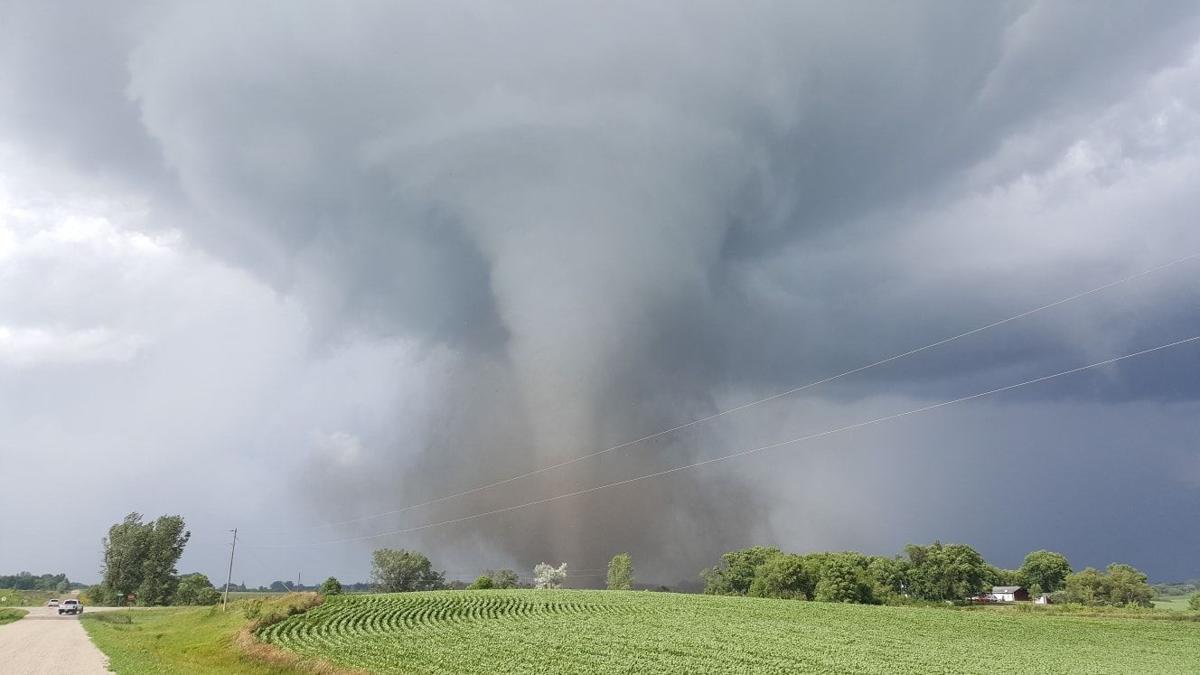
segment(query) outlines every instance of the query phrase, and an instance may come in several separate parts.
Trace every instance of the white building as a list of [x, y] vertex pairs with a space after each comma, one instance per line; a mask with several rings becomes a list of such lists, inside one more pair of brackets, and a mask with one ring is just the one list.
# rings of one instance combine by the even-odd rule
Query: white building
[[993, 586], [991, 594], [992, 600], [996, 602], [1005, 602], [1028, 601], [1030, 598], [1028, 591], [1022, 587], [1018, 586]]

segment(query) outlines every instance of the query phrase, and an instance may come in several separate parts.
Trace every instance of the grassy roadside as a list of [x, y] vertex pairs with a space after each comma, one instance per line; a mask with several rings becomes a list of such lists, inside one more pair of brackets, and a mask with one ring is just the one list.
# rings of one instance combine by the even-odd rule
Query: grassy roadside
[[340, 673], [320, 661], [310, 660], [253, 640], [252, 631], [266, 622], [276, 621], [320, 602], [312, 595], [297, 594], [270, 600], [249, 600], [232, 604], [226, 613], [218, 607], [193, 607], [163, 608], [84, 614], [81, 622], [97, 647], [109, 657], [111, 670], [119, 674], [139, 675], [153, 673], [274, 675], [300, 673]]
[[11, 608], [0, 609], [0, 625], [2, 625], [13, 622], [20, 619], [27, 614], [26, 610]]

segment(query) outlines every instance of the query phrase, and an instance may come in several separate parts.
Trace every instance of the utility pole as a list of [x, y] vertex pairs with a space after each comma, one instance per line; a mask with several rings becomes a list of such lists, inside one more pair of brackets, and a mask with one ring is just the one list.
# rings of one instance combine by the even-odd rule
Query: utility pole
[[231, 582], [233, 562], [237, 539], [237, 527], [232, 530], [233, 536], [227, 578], [222, 605], [222, 611], [224, 612], [227, 607], [229, 588]]

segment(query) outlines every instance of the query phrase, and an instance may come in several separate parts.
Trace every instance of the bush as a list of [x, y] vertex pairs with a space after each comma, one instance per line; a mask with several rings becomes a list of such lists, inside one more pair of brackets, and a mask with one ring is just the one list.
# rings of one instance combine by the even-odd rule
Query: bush
[[221, 597], [219, 593], [213, 586], [206, 575], [197, 573], [181, 576], [171, 604], [180, 605], [213, 605], [220, 601]]
[[339, 580], [335, 577], [331, 576], [324, 581], [321, 585], [318, 592], [322, 595], [339, 595], [343, 593], [343, 589]]
[[1188, 604], [1189, 610], [1200, 612], [1200, 592], [1197, 592], [1190, 597]]
[[485, 590], [494, 588], [493, 582], [491, 577], [485, 574], [486, 575], [480, 575], [468, 588], [468, 590]]

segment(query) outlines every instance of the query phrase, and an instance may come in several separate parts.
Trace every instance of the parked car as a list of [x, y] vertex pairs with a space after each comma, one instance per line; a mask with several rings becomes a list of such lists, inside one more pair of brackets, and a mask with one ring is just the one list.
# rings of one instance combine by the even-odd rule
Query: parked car
[[60, 605], [60, 601], [57, 599], [50, 599], [47, 603], [46, 607], [57, 607]]
[[83, 611], [83, 605], [77, 600], [73, 599], [69, 599], [64, 601], [59, 605], [58, 610], [59, 615], [68, 614], [81, 614]]

